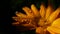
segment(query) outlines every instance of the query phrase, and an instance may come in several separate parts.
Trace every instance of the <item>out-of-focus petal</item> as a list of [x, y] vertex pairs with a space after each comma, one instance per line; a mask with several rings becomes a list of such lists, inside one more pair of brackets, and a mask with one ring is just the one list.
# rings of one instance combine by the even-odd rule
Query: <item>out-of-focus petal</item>
[[48, 18], [53, 11], [52, 5], [51, 7], [49, 4], [46, 10], [46, 13], [45, 18], [48, 19]]
[[44, 5], [42, 4], [41, 3], [40, 10], [41, 11], [39, 11], [42, 18], [46, 17], [45, 16], [46, 9]]
[[51, 33], [59, 33], [60, 34], [60, 18], [57, 19], [51, 24], [52, 25], [48, 27], [47, 30]]
[[21, 8], [26, 12], [28, 18], [29, 15], [30, 19], [32, 17], [34, 17], [34, 13], [33, 12], [30, 8], [26, 7]]
[[32, 10], [35, 16], [38, 16], [39, 13], [37, 9], [33, 3], [31, 6], [31, 10]]
[[49, 16], [48, 20], [50, 23], [56, 19], [59, 14], [60, 8], [60, 7], [58, 8]]
[[27, 7], [23, 7], [22, 9], [26, 12], [27, 15], [30, 15], [31, 9]]
[[53, 26], [59, 28], [60, 28], [60, 18], [59, 18], [54, 21], [53, 22], [51, 26]]
[[52, 34], [60, 34], [60, 29], [55, 27], [51, 27], [53, 26], [47, 28], [47, 30]]
[[16, 15], [19, 17], [28, 17], [24, 14], [19, 12], [16, 12]]
[[36, 29], [36, 33], [42, 33], [43, 29], [41, 27], [37, 27]]

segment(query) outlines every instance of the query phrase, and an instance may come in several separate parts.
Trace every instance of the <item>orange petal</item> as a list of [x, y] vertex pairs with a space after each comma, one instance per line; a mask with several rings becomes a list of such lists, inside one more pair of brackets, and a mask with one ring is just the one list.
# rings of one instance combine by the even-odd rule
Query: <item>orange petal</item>
[[53, 11], [53, 8], [49, 5], [46, 10], [46, 14], [45, 18], [48, 19], [48, 18]]
[[37, 9], [33, 3], [31, 6], [31, 10], [32, 10], [35, 16], [37, 16], [39, 13]]
[[59, 15], [60, 7], [58, 8], [50, 15], [48, 19], [50, 23], [51, 22], [54, 21], [57, 17]]
[[16, 12], [16, 15], [19, 17], [26, 17], [26, 15], [22, 13], [18, 12]]
[[30, 15], [31, 9], [27, 7], [23, 7], [25, 8], [21, 8], [27, 13], [25, 14]]
[[45, 17], [45, 13], [46, 9], [44, 5], [42, 4], [41, 3], [40, 10], [40, 14], [43, 19]]

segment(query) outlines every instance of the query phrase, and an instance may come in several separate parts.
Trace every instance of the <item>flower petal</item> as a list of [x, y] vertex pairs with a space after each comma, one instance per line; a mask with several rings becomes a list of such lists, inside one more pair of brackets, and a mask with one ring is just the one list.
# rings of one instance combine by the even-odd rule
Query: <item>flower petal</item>
[[46, 29], [51, 33], [60, 33], [60, 18], [57, 19], [52, 23], [53, 24]]
[[46, 10], [46, 14], [45, 18], [48, 19], [49, 15], [53, 12], [53, 9], [49, 4]]
[[27, 7], [23, 7], [25, 8], [21, 8], [27, 13], [25, 14], [30, 15], [31, 9]]
[[57, 19], [53, 22], [51, 26], [53, 26], [59, 28], [60, 28], [60, 18]]
[[48, 19], [50, 23], [56, 19], [59, 14], [60, 8], [56, 8], [58, 9], [56, 10], [50, 15]]
[[41, 11], [39, 11], [42, 18], [46, 17], [45, 16], [45, 13], [46, 9], [44, 5], [42, 4], [41, 3], [40, 10]]
[[26, 15], [22, 13], [18, 12], [16, 12], [16, 15], [19, 17], [26, 17]]
[[47, 28], [47, 30], [52, 34], [60, 34], [60, 29], [55, 27], [51, 27], [53, 26]]
[[31, 6], [31, 10], [32, 10], [35, 16], [37, 16], [39, 13], [37, 9], [33, 3]]

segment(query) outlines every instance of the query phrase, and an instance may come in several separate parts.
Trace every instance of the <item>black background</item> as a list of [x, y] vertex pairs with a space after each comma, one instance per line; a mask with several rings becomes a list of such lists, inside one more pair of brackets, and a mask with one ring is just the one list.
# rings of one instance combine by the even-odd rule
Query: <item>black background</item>
[[[35, 34], [35, 31], [33, 29], [32, 31], [20, 32], [19, 32], [14, 25], [13, 27], [11, 23], [13, 22], [13, 21], [11, 17], [14, 16], [16, 11], [18, 11], [24, 13], [22, 9], [21, 8], [25, 6], [31, 7], [30, 6], [32, 5], [30, 4], [35, 4], [38, 9], [39, 9], [39, 7], [41, 3], [41, 2], [45, 3], [45, 4], [47, 8], [48, 1], [46, 0], [21, 0], [21, 2], [19, 3], [16, 2], [20, 0], [12, 0], [14, 1], [10, 0], [1, 0], [0, 3], [1, 1], [0, 7], [1, 11], [0, 9], [0, 22], [1, 20], [0, 25], [0, 34]], [[54, 1], [51, 0], [51, 3], [53, 6], [55, 10], [59, 5], [60, 7], [60, 1], [58, 0], [52, 0]]]

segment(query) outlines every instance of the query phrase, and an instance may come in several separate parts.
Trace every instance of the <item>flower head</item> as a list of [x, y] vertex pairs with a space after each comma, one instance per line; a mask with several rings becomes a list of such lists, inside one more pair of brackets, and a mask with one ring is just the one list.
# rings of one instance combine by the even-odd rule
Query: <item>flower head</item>
[[[44, 5], [45, 4], [41, 4], [40, 9], [40, 10], [37, 9], [33, 3], [31, 6], [31, 9], [27, 7], [26, 7], [21, 8], [27, 13], [25, 14], [24, 14], [20, 12], [16, 12], [16, 16], [18, 17], [14, 17], [12, 18], [18, 22], [12, 24], [14, 24], [15, 25], [27, 27], [29, 30], [36, 29], [36, 33], [38, 33], [42, 34], [46, 33], [47, 29], [50, 33], [51, 32], [49, 28], [51, 28], [54, 23], [60, 23], [60, 18], [57, 19], [57, 18], [59, 15], [60, 11], [60, 7], [59, 7], [55, 10], [51, 7], [53, 6], [48, 5], [47, 9]], [[52, 25], [52, 23], [53, 23], [53, 24]], [[58, 26], [59, 26], [59, 25], [58, 24]], [[55, 27], [55, 26], [54, 25], [54, 27]], [[57, 27], [57, 26], [56, 25], [56, 27]]]

